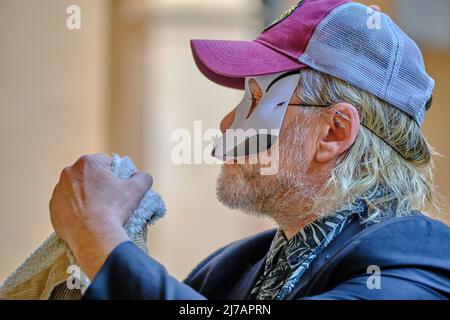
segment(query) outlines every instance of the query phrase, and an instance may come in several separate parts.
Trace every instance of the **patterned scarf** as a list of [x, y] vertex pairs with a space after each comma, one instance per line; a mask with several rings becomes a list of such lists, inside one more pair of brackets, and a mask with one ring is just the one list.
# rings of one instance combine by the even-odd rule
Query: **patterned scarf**
[[360, 214], [367, 211], [367, 204], [363, 201], [355, 201], [353, 204], [340, 211], [313, 222], [305, 227], [291, 239], [287, 240], [283, 232], [278, 230], [271, 245], [266, 261], [264, 272], [257, 282], [251, 293], [249, 298], [253, 300], [283, 300], [289, 295], [311, 263], [330, 242], [352, 221]]

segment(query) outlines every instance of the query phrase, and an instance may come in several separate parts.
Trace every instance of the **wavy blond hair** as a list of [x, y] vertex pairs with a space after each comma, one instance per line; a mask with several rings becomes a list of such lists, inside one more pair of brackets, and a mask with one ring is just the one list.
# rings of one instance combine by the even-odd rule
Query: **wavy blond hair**
[[[347, 102], [356, 107], [360, 115], [362, 125], [353, 146], [342, 156], [319, 194], [321, 195], [315, 202], [313, 211], [321, 215], [349, 204], [357, 198], [361, 198], [367, 203], [369, 211], [368, 220], [381, 220], [384, 215], [395, 216], [407, 215], [413, 210], [418, 210], [425, 214], [429, 209], [438, 210], [435, 198], [435, 191], [432, 172], [433, 165], [432, 156], [436, 153], [427, 142], [416, 122], [403, 112], [378, 98], [341, 80], [310, 69], [301, 70], [297, 95], [304, 104], [330, 105], [340, 102]], [[320, 114], [325, 109], [314, 107], [303, 108], [302, 112], [310, 114]], [[382, 186], [387, 187], [388, 191], [383, 197], [373, 197], [374, 192]], [[393, 203], [395, 210], [391, 211], [386, 210], [387, 205], [391, 208]]]

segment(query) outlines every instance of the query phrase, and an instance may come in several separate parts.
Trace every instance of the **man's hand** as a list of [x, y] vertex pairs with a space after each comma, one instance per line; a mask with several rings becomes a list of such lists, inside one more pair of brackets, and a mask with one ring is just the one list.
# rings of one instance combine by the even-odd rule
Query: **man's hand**
[[81, 267], [91, 280], [99, 270], [110, 253], [119, 244], [129, 239], [123, 227], [129, 216], [137, 206], [139, 202], [151, 186], [152, 178], [147, 173], [137, 172], [126, 181], [115, 177], [111, 171], [111, 157], [101, 154], [82, 156], [73, 165], [65, 168], [62, 172], [59, 181], [55, 187], [49, 204], [52, 224], [58, 236], [69, 244]]

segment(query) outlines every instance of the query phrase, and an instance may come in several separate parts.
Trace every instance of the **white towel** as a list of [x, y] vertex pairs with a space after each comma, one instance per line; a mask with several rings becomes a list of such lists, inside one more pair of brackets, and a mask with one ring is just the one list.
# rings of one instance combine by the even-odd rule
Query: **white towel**
[[[80, 299], [90, 282], [83, 272], [72, 274], [68, 273], [73, 269], [68, 266], [77, 266], [77, 262], [72, 252], [65, 242], [58, 238], [54, 232], [8, 277], [0, 287], [0, 299]], [[142, 250], [147, 253], [147, 227], [165, 214], [166, 210], [164, 203], [160, 196], [150, 189], [142, 199], [137, 208], [131, 215], [124, 227], [132, 241]], [[135, 172], [136, 168], [130, 158], [126, 156], [122, 158], [114, 153], [111, 167], [113, 174], [122, 179], [127, 179]], [[72, 281], [78, 281], [79, 287], [67, 286], [67, 280]]]

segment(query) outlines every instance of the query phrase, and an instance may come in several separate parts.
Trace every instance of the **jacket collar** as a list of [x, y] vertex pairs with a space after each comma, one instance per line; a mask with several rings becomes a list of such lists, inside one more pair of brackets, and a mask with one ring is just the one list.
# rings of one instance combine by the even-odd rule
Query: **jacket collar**
[[253, 265], [249, 265], [249, 267], [247, 271], [231, 292], [229, 298], [235, 300], [243, 300], [248, 299], [249, 296], [258, 279], [261, 275], [264, 270], [264, 266], [266, 261], [267, 255], [265, 256]]
[[[322, 268], [326, 266], [331, 258], [335, 256], [351, 243], [352, 238], [364, 229], [364, 225], [359, 219], [355, 219], [336, 238], [330, 245], [325, 248], [319, 256], [315, 259], [292, 291], [287, 297], [286, 300], [290, 300], [297, 299], [306, 295], [313, 288], [316, 277], [321, 271]], [[264, 257], [252, 265], [249, 264], [247, 270], [230, 293], [229, 299], [240, 300], [248, 299], [249, 296], [258, 279], [264, 270], [265, 263], [267, 258], [267, 253]], [[275, 236], [275, 230], [272, 235]]]
[[353, 243], [352, 239], [364, 229], [366, 225], [359, 219], [355, 219], [331, 242], [311, 264], [307, 270], [292, 291], [285, 299], [290, 300], [297, 299], [307, 295], [313, 289], [316, 279], [320, 278], [321, 270], [328, 267], [327, 266], [331, 263], [332, 259], [344, 251], [349, 250], [358, 243]]

